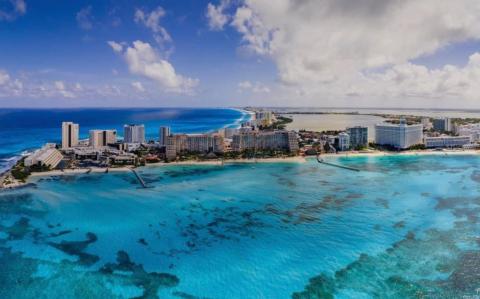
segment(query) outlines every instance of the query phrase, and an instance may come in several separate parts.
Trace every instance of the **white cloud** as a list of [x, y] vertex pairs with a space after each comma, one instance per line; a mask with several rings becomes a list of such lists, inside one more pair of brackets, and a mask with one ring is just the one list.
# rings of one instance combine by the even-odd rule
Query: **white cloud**
[[23, 16], [26, 12], [27, 8], [26, 4], [24, 0], [7, 0], [5, 5], [0, 10], [0, 21], [11, 21], [15, 20], [18, 16]]
[[221, 0], [220, 4], [217, 6], [211, 3], [208, 3], [207, 8], [206, 15], [208, 22], [208, 24], [210, 29], [215, 31], [222, 30], [229, 20], [230, 16], [224, 13], [224, 11], [228, 6], [231, 2], [228, 0]]
[[134, 16], [134, 21], [137, 23], [142, 24], [146, 27], [150, 29], [154, 34], [154, 39], [161, 45], [168, 42], [172, 41], [171, 37], [165, 28], [161, 26], [160, 21], [166, 14], [165, 10], [160, 6], [151, 12], [147, 12], [140, 9], [136, 9]]
[[10, 81], [10, 75], [5, 71], [0, 69], [0, 85], [4, 85], [8, 82]]
[[248, 81], [243, 81], [239, 83], [238, 84], [238, 91], [240, 92], [247, 91], [255, 93], [270, 93], [271, 91], [269, 87], [259, 82], [257, 82], [253, 83], [247, 80]]
[[145, 92], [145, 89], [141, 82], [137, 81], [131, 83], [132, 87], [134, 87], [134, 89], [140, 92]]
[[[413, 59], [432, 54], [446, 46], [480, 38], [480, 2], [475, 0], [440, 1], [436, 0], [357, 0], [277, 0], [273, 6], [270, 0], [240, 0], [232, 15], [230, 24], [242, 35], [241, 46], [251, 53], [272, 59], [278, 70], [278, 84], [272, 88], [270, 104], [280, 103], [290, 105], [292, 99], [303, 105], [360, 105], [420, 106], [460, 106], [474, 106], [479, 90], [474, 86], [479, 69], [474, 54], [465, 68], [447, 66], [437, 69], [432, 69], [411, 63]], [[255, 84], [251, 83], [251, 90]]]
[[420, 56], [431, 53], [448, 44], [480, 37], [480, 2], [476, 0], [443, 1], [433, 0], [388, 0], [384, 1], [372, 0], [306, 0], [302, 1], [286, 0], [278, 0], [273, 6], [269, 0], [246, 0], [243, 6], [237, 9], [232, 24], [242, 35], [245, 46], [254, 52], [272, 57], [278, 66], [280, 79], [285, 83], [298, 84], [307, 80], [321, 82], [334, 80], [351, 72], [403, 63]]
[[133, 74], [145, 77], [155, 82], [166, 91], [169, 92], [191, 94], [193, 90], [198, 84], [200, 80], [185, 77], [176, 73], [175, 69], [171, 63], [164, 59], [162, 59], [155, 49], [148, 43], [140, 41], [135, 41], [132, 46], [127, 47], [121, 54], [126, 62], [130, 72]]
[[107, 44], [110, 45], [110, 46], [114, 51], [118, 53], [123, 51], [123, 46], [121, 44], [114, 41], [108, 41]]
[[93, 25], [92, 6], [88, 6], [86, 7], [81, 9], [76, 15], [76, 19], [79, 27], [84, 30], [91, 30], [93, 27]]
[[74, 98], [75, 96], [75, 95], [72, 91], [67, 88], [66, 84], [62, 81], [55, 81], [54, 84], [54, 86], [57, 92], [62, 96], [66, 98]]

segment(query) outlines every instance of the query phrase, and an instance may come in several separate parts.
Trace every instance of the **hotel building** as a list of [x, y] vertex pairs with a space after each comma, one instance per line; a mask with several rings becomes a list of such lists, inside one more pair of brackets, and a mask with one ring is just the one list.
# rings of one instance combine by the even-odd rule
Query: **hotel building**
[[166, 158], [169, 160], [175, 159], [178, 154], [183, 152], [202, 153], [207, 153], [211, 152], [216, 153], [224, 153], [224, 141], [223, 137], [217, 134], [194, 134], [190, 135], [184, 134], [179, 134], [177, 135], [171, 135], [166, 138]]
[[258, 111], [256, 112], [255, 113], [255, 118], [257, 125], [262, 126], [270, 126], [273, 122], [273, 113], [270, 111]]
[[463, 147], [463, 146], [471, 143], [471, 137], [469, 136], [442, 136], [438, 137], [425, 137], [424, 142], [425, 140], [425, 146], [428, 148], [444, 148]]
[[167, 137], [171, 135], [171, 132], [170, 127], [165, 126], [161, 126], [159, 130], [159, 144], [162, 146], [166, 146], [167, 144]]
[[62, 149], [68, 149], [74, 147], [78, 145], [79, 137], [79, 125], [72, 122], [62, 122]]
[[116, 130], [90, 130], [89, 135], [89, 145], [94, 148], [99, 148], [109, 146], [107, 145], [112, 144], [116, 143], [117, 138], [117, 134]]
[[258, 131], [252, 131], [248, 132], [242, 133], [233, 136], [232, 146], [232, 150], [238, 152], [246, 150], [286, 150], [290, 152], [296, 152], [299, 148], [296, 133], [291, 131], [270, 131], [266, 132]]
[[145, 143], [145, 130], [144, 125], [129, 124], [124, 126], [124, 142], [127, 143]]
[[55, 148], [55, 144], [48, 143], [41, 148], [37, 150], [29, 156], [24, 160], [24, 166], [30, 167], [35, 165], [42, 166], [46, 166], [50, 168], [54, 168], [63, 160], [63, 155]]
[[433, 127], [435, 131], [444, 132], [451, 132], [452, 130], [451, 118], [441, 118], [439, 119], [434, 119], [433, 122]]
[[406, 149], [414, 145], [419, 144], [423, 144], [423, 124], [418, 124], [410, 125], [406, 124], [405, 120], [400, 120], [400, 124], [396, 124], [384, 123], [375, 125], [375, 131], [376, 135], [375, 140], [376, 144], [381, 145], [386, 145], [391, 146], [397, 149]]
[[338, 150], [341, 151], [346, 151], [350, 149], [350, 138], [349, 134], [345, 133], [346, 132], [342, 132], [338, 134]]
[[349, 135], [350, 139], [350, 147], [354, 149], [367, 147], [368, 145], [368, 127], [356, 126], [355, 127], [351, 127], [347, 128], [347, 134]]

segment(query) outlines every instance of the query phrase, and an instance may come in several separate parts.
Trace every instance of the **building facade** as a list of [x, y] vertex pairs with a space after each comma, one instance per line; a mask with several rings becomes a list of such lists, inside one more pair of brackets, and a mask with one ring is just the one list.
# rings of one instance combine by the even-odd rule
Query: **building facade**
[[455, 133], [460, 136], [468, 136], [470, 137], [472, 142], [475, 142], [480, 141], [480, 124], [476, 123], [477, 124], [471, 124], [455, 126]]
[[224, 153], [224, 139], [221, 135], [215, 134], [193, 134], [189, 135], [185, 134], [179, 134], [177, 135], [173, 135], [167, 136], [166, 141], [166, 157], [169, 161], [175, 159], [177, 155], [183, 152], [200, 153]]
[[425, 137], [424, 142], [425, 140], [425, 146], [428, 148], [446, 148], [463, 147], [463, 146], [471, 143], [471, 138], [468, 136], [442, 136], [438, 137]]
[[129, 124], [124, 126], [124, 142], [127, 143], [145, 143], [145, 130], [144, 125]]
[[74, 147], [78, 145], [79, 137], [79, 125], [72, 122], [62, 122], [62, 144], [61, 148], [64, 149], [68, 149]]
[[251, 131], [248, 132], [237, 134], [233, 136], [232, 146], [232, 150], [238, 152], [246, 150], [285, 150], [291, 152], [296, 152], [299, 148], [296, 133], [291, 131], [271, 131], [265, 132]]
[[117, 134], [116, 130], [90, 130], [89, 135], [89, 145], [94, 148], [99, 148], [109, 146], [107, 145], [112, 144], [116, 143], [117, 139]]
[[421, 124], [407, 125], [405, 121], [401, 120], [400, 124], [394, 124], [384, 123], [375, 125], [375, 143], [379, 145], [386, 145], [391, 146], [397, 149], [406, 149], [414, 145], [419, 144], [423, 144], [423, 125]]
[[451, 132], [452, 130], [452, 126], [451, 119], [449, 118], [440, 118], [438, 119], [434, 119], [433, 122], [433, 128], [435, 131], [444, 132]]
[[338, 150], [341, 151], [346, 151], [350, 149], [350, 138], [349, 134], [342, 132], [338, 134]]
[[55, 144], [47, 144], [40, 149], [39, 149], [29, 156], [24, 160], [24, 165], [28, 167], [37, 166], [45, 166], [53, 169], [62, 161], [63, 155], [55, 148]]
[[355, 149], [364, 148], [368, 146], [368, 127], [356, 126], [357, 127], [353, 127], [347, 128], [347, 134], [349, 135], [350, 139], [350, 148]]
[[171, 132], [170, 127], [164, 126], [163, 126], [159, 128], [159, 144], [162, 146], [166, 146], [167, 144], [167, 137], [171, 135]]

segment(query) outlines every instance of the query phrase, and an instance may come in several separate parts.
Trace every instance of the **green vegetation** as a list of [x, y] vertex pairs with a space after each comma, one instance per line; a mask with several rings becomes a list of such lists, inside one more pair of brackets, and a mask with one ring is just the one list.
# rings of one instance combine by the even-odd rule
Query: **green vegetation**
[[408, 148], [408, 150], [422, 150], [426, 149], [425, 144], [417, 144], [415, 145], [414, 145]]
[[24, 159], [22, 159], [17, 162], [17, 163], [11, 170], [10, 172], [13, 177], [17, 180], [22, 181], [20, 182], [25, 182], [29, 175], [30, 175], [30, 171], [25, 167], [24, 163]]
[[294, 121], [292, 120], [294, 119], [283, 116], [276, 116], [277, 121], [272, 124], [272, 125], [265, 127], [260, 127], [261, 130], [282, 130], [286, 128], [286, 125]]

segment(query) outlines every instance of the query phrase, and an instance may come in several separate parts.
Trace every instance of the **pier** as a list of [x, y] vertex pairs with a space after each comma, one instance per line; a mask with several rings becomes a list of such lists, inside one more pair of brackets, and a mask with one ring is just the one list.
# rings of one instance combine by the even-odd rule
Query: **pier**
[[138, 173], [135, 169], [131, 168], [130, 169], [134, 174], [137, 179], [142, 186], [144, 188], [148, 188], [147, 184], [145, 182]]
[[318, 163], [323, 164], [330, 166], [344, 169], [352, 171], [360, 172], [360, 169], [355, 168], [341, 165], [336, 164], [328, 162], [326, 162], [322, 159], [321, 159], [319, 155], [317, 155], [317, 159]]

